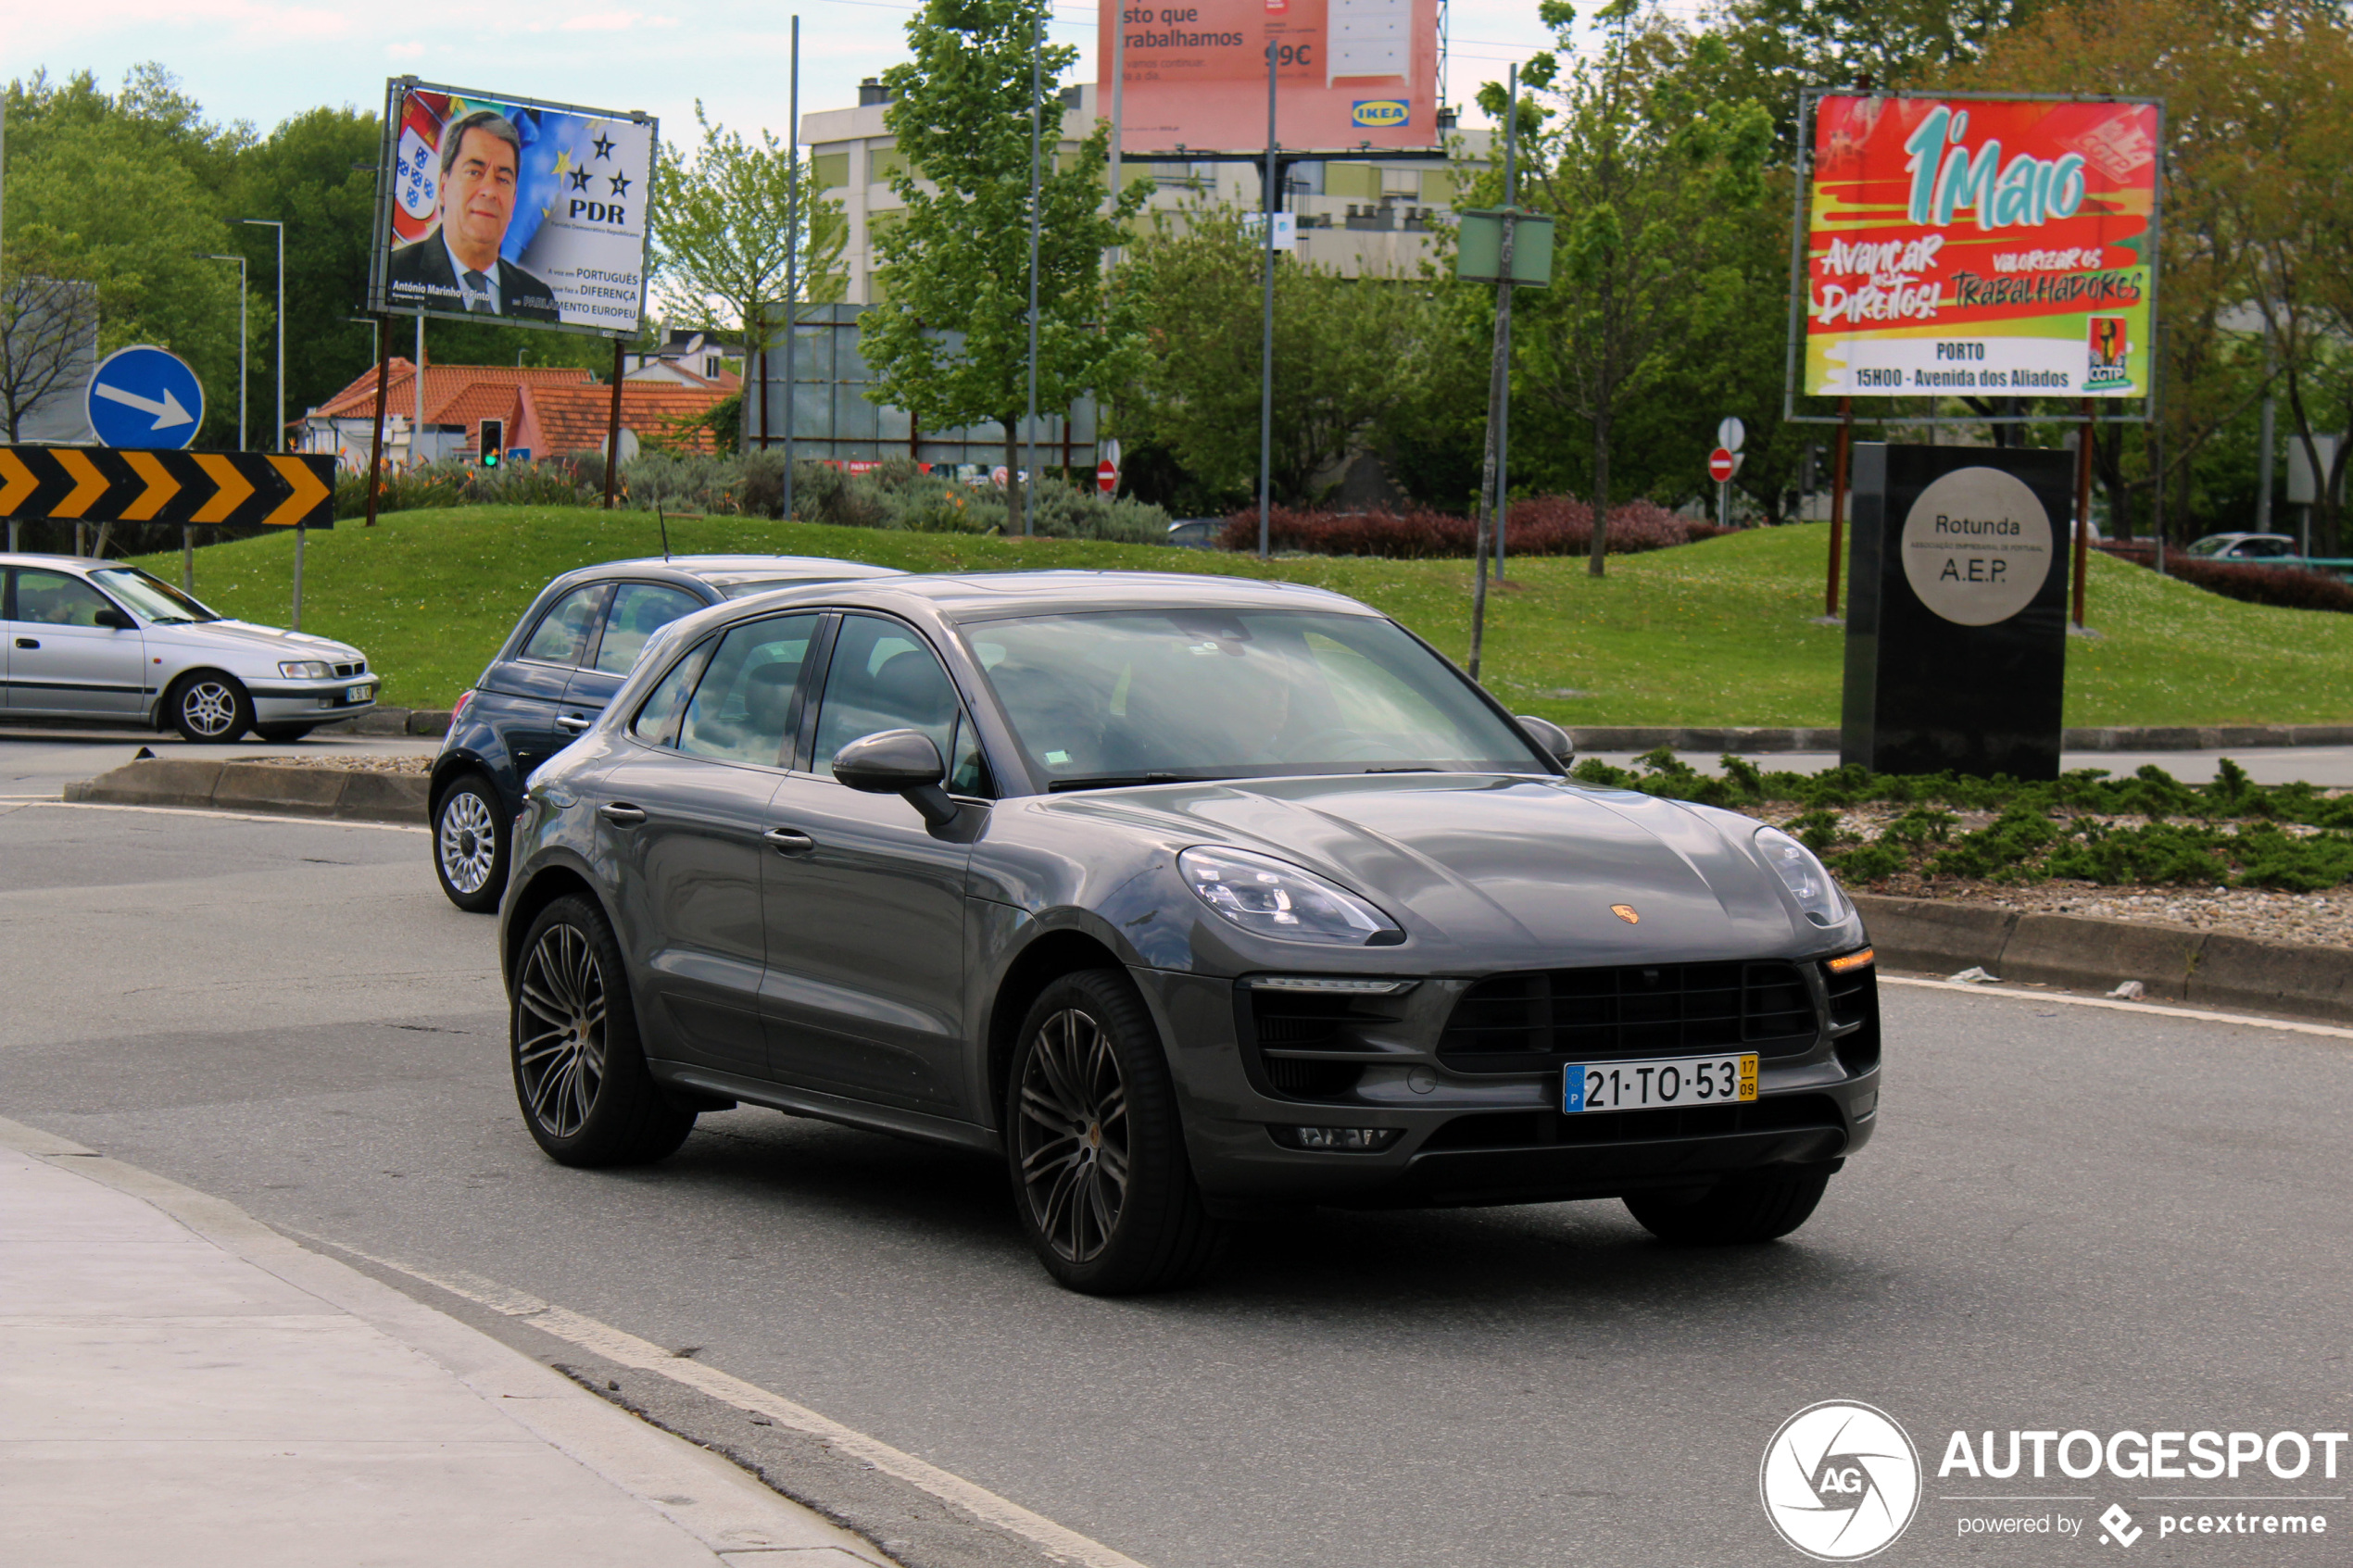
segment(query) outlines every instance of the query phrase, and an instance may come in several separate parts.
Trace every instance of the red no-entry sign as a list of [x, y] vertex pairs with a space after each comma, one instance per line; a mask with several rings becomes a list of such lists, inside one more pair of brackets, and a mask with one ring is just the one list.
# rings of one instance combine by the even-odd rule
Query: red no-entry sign
[[1738, 460], [1733, 452], [1719, 446], [1711, 453], [1708, 461], [1708, 470], [1712, 479], [1719, 483], [1727, 482], [1732, 477], [1738, 468]]
[[1099, 464], [1096, 474], [1099, 490], [1104, 494], [1112, 494], [1116, 488], [1118, 470], [1112, 461], [1105, 459]]

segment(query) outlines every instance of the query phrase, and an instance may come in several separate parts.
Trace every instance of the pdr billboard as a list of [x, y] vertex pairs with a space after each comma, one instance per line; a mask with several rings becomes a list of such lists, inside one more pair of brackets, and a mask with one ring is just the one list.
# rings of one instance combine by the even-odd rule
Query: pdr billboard
[[1277, 52], [1277, 137], [1286, 149], [1332, 151], [1437, 146], [1437, 0], [1185, 0], [1179, 4], [1131, 2], [1099, 9], [1099, 56], [1106, 83], [1098, 106], [1108, 116], [1112, 106], [1109, 82], [1122, 28], [1125, 32], [1122, 157], [1177, 152], [1244, 151], [1263, 147], [1266, 134], [1266, 51]]
[[646, 294], [647, 210], [652, 191], [656, 122], [648, 118], [491, 94], [400, 79], [388, 82], [371, 270], [371, 307], [380, 311], [504, 319], [514, 323], [616, 335], [639, 331]]
[[1816, 395], [2145, 398], [2151, 395], [2151, 326], [2156, 282], [2161, 108], [2156, 102], [1832, 94], [1817, 99], [1813, 129], [1814, 166], [1806, 238], [1806, 294], [1802, 390]]

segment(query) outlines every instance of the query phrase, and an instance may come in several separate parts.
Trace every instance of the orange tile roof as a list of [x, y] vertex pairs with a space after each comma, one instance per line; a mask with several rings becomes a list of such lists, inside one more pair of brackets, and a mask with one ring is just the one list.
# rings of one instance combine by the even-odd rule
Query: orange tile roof
[[[590, 372], [584, 368], [441, 365], [428, 364], [424, 372], [425, 422], [475, 424], [483, 417], [499, 417], [512, 407], [517, 388], [591, 385]], [[373, 366], [312, 412], [318, 418], [374, 418], [376, 370]], [[391, 360], [386, 410], [395, 416], [415, 412], [415, 363], [396, 356]], [[503, 408], [483, 406], [476, 395], [495, 388], [506, 401]], [[474, 412], [451, 412], [461, 401]]]
[[[608, 425], [611, 393], [610, 384], [534, 385], [520, 391], [522, 410], [519, 423], [536, 451], [546, 455], [601, 450]], [[716, 449], [707, 431], [698, 431], [683, 442], [670, 431], [673, 424], [700, 414], [723, 397], [720, 392], [654, 383], [623, 381], [622, 387], [622, 425], [645, 439], [659, 438], [681, 444], [692, 451], [710, 452]], [[510, 443], [522, 444], [511, 432]]]

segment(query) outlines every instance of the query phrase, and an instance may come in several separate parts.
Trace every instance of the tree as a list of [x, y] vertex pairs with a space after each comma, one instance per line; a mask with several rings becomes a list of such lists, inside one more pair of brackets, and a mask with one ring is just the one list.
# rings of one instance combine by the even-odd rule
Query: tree
[[[1150, 349], [1144, 371], [1120, 395], [1121, 426], [1169, 449], [1211, 495], [1238, 500], [1251, 490], [1257, 470], [1263, 321], [1262, 248], [1233, 208], [1197, 206], [1173, 218], [1164, 214], [1130, 251], [1116, 285], [1136, 300]], [[1330, 269], [1279, 258], [1276, 276], [1272, 490], [1284, 500], [1308, 499], [1313, 479], [1360, 448], [1413, 394], [1417, 350], [1428, 335], [1428, 288], [1418, 280], [1343, 277]]]
[[875, 236], [887, 297], [862, 316], [860, 351], [875, 376], [869, 399], [905, 408], [923, 425], [942, 428], [994, 421], [1004, 431], [1010, 517], [1020, 512], [1018, 427], [1028, 405], [1032, 61], [1043, 81], [1039, 134], [1045, 159], [1038, 193], [1037, 400], [1040, 409], [1066, 408], [1084, 393], [1125, 383], [1139, 370], [1142, 342], [1133, 294], [1105, 292], [1101, 261], [1150, 194], [1139, 183], [1106, 204], [1107, 120], [1079, 141], [1075, 155], [1057, 155], [1063, 112], [1057, 85], [1078, 51], [1032, 43], [1050, 12], [1044, 0], [931, 0], [906, 28], [913, 58], [885, 72], [884, 84], [896, 97], [884, 117], [907, 166], [890, 178], [905, 215]]
[[0, 266], [0, 420], [5, 420], [6, 439], [12, 444], [22, 438], [24, 423], [44, 413], [54, 413], [72, 404], [93, 362], [96, 327], [95, 292], [90, 285], [24, 271], [20, 256], [15, 266]]
[[[1555, 107], [1530, 132], [1522, 117], [1535, 205], [1557, 214], [1559, 235], [1554, 286], [1532, 292], [1524, 344], [1525, 382], [1537, 395], [1571, 413], [1590, 427], [1595, 519], [1588, 571], [1597, 577], [1604, 572], [1613, 425], [1631, 397], [1667, 368], [1665, 346], [1724, 319], [1743, 303], [1739, 270], [1732, 261], [1738, 214], [1762, 200], [1762, 165], [1773, 141], [1770, 116], [1755, 102], [1702, 104], [1690, 88], [1690, 62], [1718, 63], [1724, 45], [1710, 37], [1693, 43], [1655, 14], [1640, 13], [1634, 0], [1611, 0], [1599, 15], [1605, 29], [1599, 51], [1580, 57], [1563, 79], [1553, 53], [1537, 56], [1523, 78], [1541, 92], [1552, 88]], [[1540, 14], [1564, 54], [1573, 49], [1574, 10], [1563, 0], [1541, 0]], [[1490, 113], [1504, 106], [1498, 88]]]
[[[673, 145], [662, 149], [660, 199], [652, 209], [657, 272], [669, 310], [702, 329], [738, 332], [750, 353], [750, 385], [764, 386], [771, 307], [784, 305], [788, 321], [797, 320], [799, 305], [839, 299], [848, 281], [838, 260], [848, 234], [841, 204], [823, 197], [808, 163], [799, 166], [796, 210], [791, 154], [772, 132], [763, 130], [755, 143], [708, 121], [698, 100], [695, 111], [703, 136], [691, 163]], [[761, 396], [755, 429], [763, 445], [767, 435], [765, 396]], [[795, 242], [799, 231], [797, 281], [787, 289]]]

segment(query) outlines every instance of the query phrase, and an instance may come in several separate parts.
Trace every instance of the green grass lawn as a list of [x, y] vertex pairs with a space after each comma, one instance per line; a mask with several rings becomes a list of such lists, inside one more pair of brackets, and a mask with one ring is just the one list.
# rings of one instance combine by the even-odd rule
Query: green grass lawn
[[[1490, 595], [1487, 683], [1514, 708], [1569, 724], [1828, 725], [1838, 722], [1843, 633], [1818, 624], [1827, 527], [1812, 525], [1755, 531], [1659, 553], [1611, 558], [1607, 578], [1592, 581], [1581, 559], [1516, 559], [1509, 585]], [[383, 701], [403, 707], [445, 707], [472, 683], [526, 604], [553, 575], [579, 565], [661, 550], [651, 516], [574, 508], [484, 508], [387, 514], [372, 531], [353, 521], [308, 537], [305, 628], [358, 645], [385, 678]], [[2123, 563], [2094, 558], [2088, 616], [2100, 639], [2070, 639], [2067, 720], [2070, 725], [2340, 722], [2353, 720], [2353, 616], [2245, 606]], [[1272, 560], [1141, 546], [881, 532], [746, 519], [681, 519], [669, 523], [674, 551], [761, 551], [832, 556], [916, 571], [1087, 568], [1176, 571], [1271, 578], [1327, 587], [1379, 607], [1459, 660], [1467, 651], [1470, 579], [1467, 563], [1305, 558]], [[198, 549], [196, 594], [220, 612], [272, 625], [288, 619], [293, 539], [274, 534]], [[179, 558], [164, 554], [141, 563], [176, 583]]]

